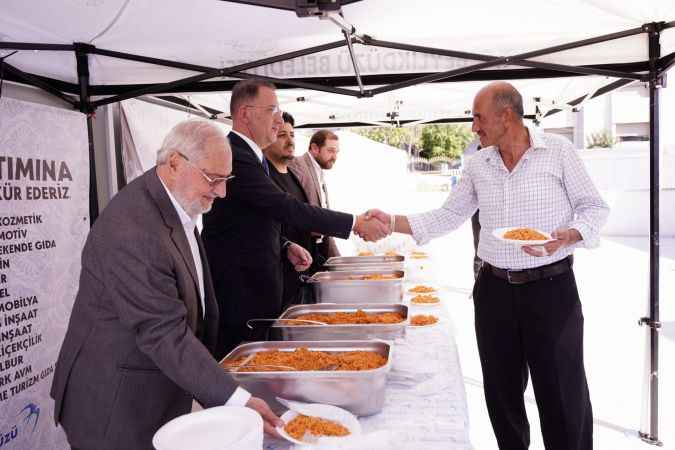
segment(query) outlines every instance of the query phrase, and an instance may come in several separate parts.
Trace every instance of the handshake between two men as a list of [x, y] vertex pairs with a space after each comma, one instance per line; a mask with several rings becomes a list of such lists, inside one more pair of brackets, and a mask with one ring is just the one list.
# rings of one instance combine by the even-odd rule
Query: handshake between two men
[[[398, 216], [390, 215], [378, 209], [370, 209], [364, 213], [355, 217], [355, 221], [353, 227], [353, 232], [364, 240], [371, 242], [377, 241], [384, 238], [395, 232], [411, 234], [410, 227], [406, 216]], [[307, 270], [311, 265], [313, 261], [310, 253], [304, 248], [298, 244], [289, 242], [287, 249], [287, 258], [294, 267], [295, 270], [299, 272]]]
[[377, 241], [395, 232], [410, 233], [410, 229], [407, 218], [403, 216], [390, 215], [378, 209], [370, 209], [361, 215], [357, 216], [353, 229], [354, 233], [363, 239], [372, 242]]

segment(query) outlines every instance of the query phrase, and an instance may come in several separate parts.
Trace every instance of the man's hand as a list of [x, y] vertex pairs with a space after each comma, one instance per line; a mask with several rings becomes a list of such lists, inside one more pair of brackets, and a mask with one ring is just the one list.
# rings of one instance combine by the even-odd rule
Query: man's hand
[[[389, 225], [391, 222], [391, 215], [388, 214], [378, 209], [370, 209], [363, 215], [368, 219], [374, 218], [385, 224]], [[391, 234], [394, 230], [390, 230]]]
[[309, 252], [305, 249], [299, 245], [295, 243], [291, 243], [287, 248], [287, 255], [288, 259], [294, 267], [297, 272], [301, 272], [307, 270], [311, 266], [312, 262], [312, 258]]
[[524, 252], [532, 256], [539, 257], [551, 255], [553, 254], [561, 248], [571, 245], [582, 240], [582, 238], [578, 230], [572, 228], [570, 229], [558, 229], [551, 234], [554, 240], [542, 246], [523, 246], [522, 248]]
[[283, 421], [277, 416], [273, 412], [265, 401], [256, 397], [251, 397], [248, 401], [245, 406], [258, 412], [263, 419], [264, 423], [264, 432], [276, 438], [282, 438], [277, 432], [275, 428], [278, 426], [280, 427], [284, 425]]
[[366, 218], [375, 218], [384, 223], [389, 224], [390, 233], [396, 232], [411, 235], [413, 234], [408, 217], [404, 215], [398, 215], [388, 214], [378, 209], [370, 209], [365, 214]]
[[356, 219], [353, 230], [357, 235], [367, 241], [377, 241], [391, 234], [391, 230], [389, 230], [389, 223], [388, 219], [384, 222], [372, 215], [368, 216], [368, 213], [356, 216]]

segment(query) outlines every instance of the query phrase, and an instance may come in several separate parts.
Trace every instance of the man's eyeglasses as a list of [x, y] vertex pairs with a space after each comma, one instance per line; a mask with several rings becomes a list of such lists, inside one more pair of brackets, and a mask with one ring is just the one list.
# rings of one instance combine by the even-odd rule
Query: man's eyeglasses
[[187, 156], [180, 152], [176, 151], [177, 154], [186, 160], [186, 162], [198, 170], [203, 177], [207, 182], [211, 188], [215, 188], [221, 185], [234, 178], [235, 178], [235, 175], [231, 175], [224, 177], [212, 177], [206, 174], [203, 169], [202, 169], [192, 162]]
[[273, 115], [281, 114], [282, 112], [279, 105], [272, 105], [266, 106], [252, 105], [248, 104], [250, 105], [245, 105], [245, 107], [260, 108], [266, 109], [269, 112]]

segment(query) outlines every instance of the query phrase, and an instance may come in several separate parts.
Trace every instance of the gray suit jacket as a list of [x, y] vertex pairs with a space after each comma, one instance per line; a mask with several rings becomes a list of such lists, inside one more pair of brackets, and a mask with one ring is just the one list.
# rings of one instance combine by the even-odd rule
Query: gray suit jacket
[[[292, 160], [288, 166], [288, 168], [296, 177], [300, 183], [303, 190], [308, 199], [310, 205], [321, 207], [321, 200], [320, 193], [321, 185], [313, 165], [312, 156], [308, 151], [305, 154]], [[325, 252], [324, 257], [328, 258], [335, 256], [341, 256], [333, 238], [327, 236], [323, 238], [328, 244], [324, 246]], [[329, 203], [326, 207], [330, 208]]]
[[[199, 294], [197, 277], [188, 242], [176, 211], [153, 168], [121, 190], [102, 213], [89, 233], [83, 252], [79, 289], [56, 366], [51, 394], [55, 401], [55, 420], [62, 425], [72, 446], [84, 449], [127, 450], [152, 449], [151, 440], [156, 430], [170, 419], [190, 411], [193, 396], [206, 408], [224, 404], [237, 387], [209, 352], [217, 339], [218, 309], [207, 261], [201, 248], [205, 291], [206, 319], [202, 320], [198, 313]], [[198, 325], [204, 330], [203, 343], [194, 335]]]

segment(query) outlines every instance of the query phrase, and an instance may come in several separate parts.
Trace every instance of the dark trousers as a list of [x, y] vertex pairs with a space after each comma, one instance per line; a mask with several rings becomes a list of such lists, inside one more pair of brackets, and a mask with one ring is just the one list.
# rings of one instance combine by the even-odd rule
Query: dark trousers
[[481, 227], [479, 217], [479, 210], [477, 210], [471, 218], [472, 229], [474, 250], [473, 269], [474, 275], [474, 279], [478, 278], [478, 274], [482, 265], [482, 260], [478, 257], [477, 252], [479, 242], [480, 234]]
[[523, 395], [528, 382], [528, 368], [531, 376], [539, 414], [544, 443], [547, 450], [592, 450], [592, 411], [583, 362], [583, 315], [573, 272], [520, 285], [513, 285], [495, 275], [484, 265], [474, 286], [475, 326], [484, 382], [484, 391], [489, 414], [500, 450], [525, 450], [529, 446], [530, 436]]

